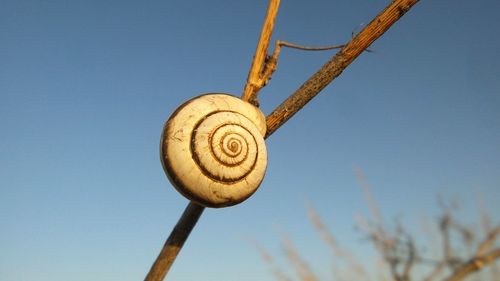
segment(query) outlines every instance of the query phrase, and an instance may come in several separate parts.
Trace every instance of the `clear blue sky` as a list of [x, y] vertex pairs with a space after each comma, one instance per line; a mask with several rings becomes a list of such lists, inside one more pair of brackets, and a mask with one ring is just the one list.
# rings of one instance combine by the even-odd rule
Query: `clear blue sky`
[[[189, 98], [207, 92], [223, 92], [241, 95], [267, 6], [267, 1], [124, 1], [0, 0], [0, 281], [111, 280], [142, 280], [187, 203], [170, 185], [162, 170], [158, 151], [160, 134], [164, 121], [177, 106]], [[326, 276], [329, 257], [307, 220], [305, 201], [312, 202], [341, 242], [359, 255], [371, 255], [371, 248], [353, 229], [355, 213], [367, 214], [367, 208], [355, 176], [354, 167], [362, 168], [386, 217], [401, 215], [411, 224], [418, 223], [421, 214], [436, 215], [436, 195], [461, 198], [470, 208], [470, 221], [480, 193], [495, 222], [499, 222], [500, 170], [500, 2], [460, 0], [422, 1], [371, 47], [374, 53], [364, 53], [335, 81], [267, 141], [269, 162], [266, 178], [256, 195], [236, 207], [206, 211], [171, 271], [170, 280], [274, 280], [248, 238], [258, 240], [276, 257], [283, 257], [277, 226], [287, 232], [304, 254]], [[306, 45], [326, 45], [346, 42], [359, 25], [370, 21], [390, 1], [346, 0], [282, 1], [273, 38]], [[261, 92], [262, 109], [266, 114], [289, 95], [335, 52], [311, 53], [284, 49], [274, 79]]]

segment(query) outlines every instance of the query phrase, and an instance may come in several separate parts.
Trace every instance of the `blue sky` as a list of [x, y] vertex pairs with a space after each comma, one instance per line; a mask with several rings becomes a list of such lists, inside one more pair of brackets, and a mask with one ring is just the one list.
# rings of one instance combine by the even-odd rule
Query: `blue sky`
[[[158, 150], [162, 125], [176, 107], [191, 97], [208, 92], [242, 93], [268, 1], [120, 1], [2, 0], [0, 12], [0, 230], [0, 280], [83, 280], [142, 280], [187, 203], [170, 185], [161, 168]], [[375, 53], [365, 53], [299, 113], [267, 140], [269, 160], [266, 177], [258, 192], [242, 204], [230, 208], [206, 210], [170, 272], [170, 280], [274, 280], [249, 239], [259, 240], [274, 256], [283, 258], [278, 228], [283, 229], [322, 275], [327, 277], [330, 257], [307, 220], [305, 201], [315, 206], [341, 242], [360, 256], [372, 256], [372, 249], [353, 228], [355, 215], [368, 213], [354, 170], [362, 168], [386, 217], [402, 216], [408, 225], [417, 224], [423, 213], [433, 218], [437, 213], [436, 195], [461, 198], [465, 206], [463, 218], [475, 222], [478, 197], [482, 197], [495, 222], [499, 223], [500, 173], [500, 50], [498, 1], [421, 1], [370, 48]], [[326, 45], [343, 43], [387, 5], [388, 1], [341, 0], [281, 1], [273, 38], [305, 45]], [[335, 53], [331, 52], [312, 53], [283, 49], [277, 71], [260, 96], [262, 110], [267, 114]]]

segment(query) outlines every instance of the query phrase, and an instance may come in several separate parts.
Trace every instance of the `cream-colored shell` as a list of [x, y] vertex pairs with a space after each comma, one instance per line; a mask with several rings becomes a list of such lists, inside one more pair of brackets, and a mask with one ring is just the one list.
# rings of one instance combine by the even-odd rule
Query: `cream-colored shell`
[[161, 157], [164, 169], [170, 181], [178, 191], [190, 200], [208, 207], [222, 207], [234, 205], [243, 201], [255, 192], [259, 186], [264, 176], [267, 164], [267, 155], [264, 138], [266, 131], [266, 123], [264, 114], [256, 107], [235, 97], [224, 94], [206, 94], [193, 99], [180, 106], [171, 116], [164, 127], [161, 143]]

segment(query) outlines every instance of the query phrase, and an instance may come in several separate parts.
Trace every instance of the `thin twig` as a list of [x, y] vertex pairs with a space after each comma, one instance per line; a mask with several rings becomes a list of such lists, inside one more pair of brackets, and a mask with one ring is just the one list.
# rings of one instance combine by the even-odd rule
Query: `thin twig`
[[[478, 199], [478, 203], [480, 212], [480, 215], [481, 227], [484, 233], [488, 236], [489, 234], [492, 230], [492, 222], [490, 216], [486, 213], [486, 208], [483, 197], [479, 195]], [[499, 264], [494, 264], [490, 267], [491, 279], [492, 281], [496, 281], [496, 277], [500, 275], [500, 271], [498, 265]], [[488, 248], [486, 246], [482, 246], [480, 245], [478, 249], [478, 255], [483, 254], [482, 249], [483, 247]], [[499, 228], [500, 226], [496, 227]]]
[[313, 205], [308, 204], [307, 207], [308, 211], [309, 219], [321, 237], [331, 250], [333, 254], [339, 261], [344, 260], [346, 261], [352, 273], [356, 275], [358, 281], [359, 280], [366, 279], [367, 274], [363, 266], [359, 263], [351, 252], [341, 247], [335, 238], [333, 234], [329, 231], [321, 218], [317, 212], [312, 206]]
[[258, 102], [256, 98], [257, 93], [265, 84], [268, 80], [263, 79], [263, 76], [267, 52], [274, 25], [275, 20], [278, 10], [280, 0], [270, 0], [266, 16], [264, 23], [255, 53], [244, 90], [243, 92], [242, 99], [258, 106]]
[[170, 235], [164, 245], [159, 255], [145, 278], [145, 281], [162, 281], [167, 273], [188, 237], [205, 208], [195, 203], [190, 202], [178, 222], [173, 229]]
[[[281, 47], [285, 47], [302, 50], [309, 51], [322, 51], [335, 49], [339, 49], [345, 46], [344, 44], [331, 45], [325, 46], [306, 46], [300, 45], [285, 41], [277, 40], [275, 44], [275, 47], [272, 55], [266, 56], [261, 67], [259, 64], [261, 70], [258, 76], [255, 73], [252, 78], [249, 76], [244, 92], [244, 97], [243, 99], [248, 101], [258, 107], [259, 106], [259, 102], [257, 97], [260, 89], [267, 85], [272, 75], [275, 71], [277, 69], [278, 59], [281, 51]], [[373, 52], [366, 48], [365, 52]], [[255, 67], [253, 63], [252, 68]]]
[[285, 274], [276, 264], [272, 256], [271, 255], [261, 244], [254, 240], [251, 241], [259, 252], [263, 261], [269, 266], [274, 276], [275, 276], [277, 280], [282, 281], [292, 281], [292, 279]]
[[362, 169], [355, 167], [355, 171], [356, 177], [361, 188], [366, 201], [370, 212], [374, 219], [376, 224], [380, 225], [384, 225], [384, 220], [382, 214], [373, 194], [371, 190], [370, 186]]
[[248, 93], [248, 101], [258, 107], [259, 103], [257, 96], [260, 89], [267, 85], [272, 75], [275, 71], [277, 69], [278, 59], [281, 51], [281, 47], [286, 47], [303, 50], [310, 51], [321, 51], [341, 48], [345, 45], [333, 45], [329, 46], [317, 47], [303, 46], [284, 41], [276, 40], [275, 47], [272, 55], [266, 56], [263, 67], [258, 80], [253, 84], [252, 92]]
[[412, 237], [408, 237], [408, 241], [406, 244], [408, 251], [407, 258], [405, 262], [403, 271], [402, 276], [402, 280], [410, 280], [410, 274], [412, 269], [415, 264], [415, 262], [417, 259], [417, 250], [414, 241]]
[[297, 49], [311, 51], [322, 51], [326, 50], [339, 49], [345, 46], [344, 44], [325, 46], [305, 46], [292, 43], [285, 41], [278, 40], [276, 44], [276, 45]]
[[307, 263], [304, 261], [290, 239], [284, 234], [282, 236], [283, 246], [286, 253], [288, 259], [297, 273], [301, 281], [317, 281], [317, 279]]
[[307, 203], [307, 207], [309, 219], [324, 241], [329, 247], [335, 257], [340, 258], [346, 258], [347, 254], [344, 249], [342, 249], [331, 232], [327, 228], [323, 222], [319, 215], [312, 205], [308, 204]]
[[446, 267], [453, 271], [462, 263], [461, 259], [455, 255], [452, 245], [451, 238], [451, 230], [453, 230], [453, 219], [451, 213], [452, 206], [448, 207], [444, 207], [445, 209], [442, 217], [440, 218], [439, 227], [442, 239], [442, 244], [443, 258], [442, 263], [438, 263], [435, 268], [431, 273], [428, 278], [439, 275]]

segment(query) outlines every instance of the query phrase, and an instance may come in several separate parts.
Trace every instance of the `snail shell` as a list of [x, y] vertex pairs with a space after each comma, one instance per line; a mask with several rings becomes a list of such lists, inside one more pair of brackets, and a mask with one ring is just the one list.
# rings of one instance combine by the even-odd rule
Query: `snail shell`
[[263, 179], [267, 163], [267, 154], [264, 139], [266, 131], [266, 123], [264, 114], [256, 107], [238, 98], [224, 94], [208, 94], [191, 99], [179, 107], [166, 122], [163, 130], [160, 150], [163, 167], [170, 181], [179, 192], [190, 200], [208, 207], [223, 207], [237, 204], [245, 200], [256, 191]]

